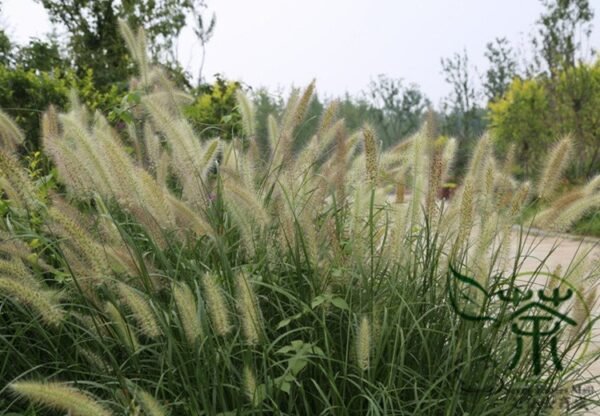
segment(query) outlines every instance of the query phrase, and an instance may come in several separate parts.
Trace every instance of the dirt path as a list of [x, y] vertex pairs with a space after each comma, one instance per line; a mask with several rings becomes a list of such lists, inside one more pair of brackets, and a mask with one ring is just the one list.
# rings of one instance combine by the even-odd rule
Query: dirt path
[[[533, 231], [526, 237], [521, 239], [523, 251], [529, 255], [523, 266], [522, 271], [535, 271], [545, 258], [543, 271], [553, 273], [559, 265], [563, 273], [567, 270], [574, 260], [581, 253], [589, 251], [590, 259], [600, 261], [600, 239], [583, 239], [568, 235], [552, 235]], [[597, 323], [592, 330], [592, 341], [590, 347], [594, 349], [600, 348], [600, 323]], [[584, 391], [600, 394], [600, 383], [596, 382], [585, 386]], [[600, 359], [590, 367], [590, 375], [600, 377]], [[584, 415], [600, 415], [600, 407], [588, 410]], [[515, 230], [513, 234], [513, 246], [517, 246], [519, 241], [519, 232]], [[600, 315], [600, 302], [596, 302], [592, 315], [596, 316]]]

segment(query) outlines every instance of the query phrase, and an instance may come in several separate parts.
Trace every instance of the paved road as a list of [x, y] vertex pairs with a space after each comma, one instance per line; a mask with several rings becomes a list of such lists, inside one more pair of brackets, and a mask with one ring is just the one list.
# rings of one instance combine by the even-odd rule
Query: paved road
[[[540, 233], [536, 233], [523, 238], [523, 248], [529, 255], [523, 266], [522, 271], [534, 271], [540, 264], [544, 258], [544, 271], [553, 273], [560, 264], [563, 273], [567, 270], [579, 253], [589, 251], [589, 258], [593, 261], [597, 261], [596, 265], [600, 265], [600, 240], [596, 239], [583, 239], [567, 235], [552, 235]], [[592, 329], [592, 339], [591, 348], [600, 349], [600, 322]], [[600, 377], [600, 359], [591, 366], [590, 371], [591, 375]], [[594, 383], [587, 386], [587, 390], [592, 389], [600, 396], [600, 383]], [[600, 316], [600, 300], [593, 309], [592, 316]], [[600, 415], [600, 408], [591, 409], [584, 415]], [[513, 235], [513, 246], [517, 246], [519, 239], [519, 232], [515, 231]], [[597, 294], [600, 296], [600, 287]]]

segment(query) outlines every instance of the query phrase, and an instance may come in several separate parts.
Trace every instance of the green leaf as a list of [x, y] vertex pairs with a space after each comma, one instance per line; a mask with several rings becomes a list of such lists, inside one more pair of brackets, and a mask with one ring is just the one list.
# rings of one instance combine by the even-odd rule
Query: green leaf
[[280, 329], [285, 327], [289, 325], [292, 321], [299, 319], [304, 313], [305, 312], [301, 312], [296, 314], [291, 317], [284, 319], [281, 321], [280, 321], [276, 327], [276, 329]]
[[312, 300], [311, 304], [311, 308], [314, 309], [326, 301], [329, 298], [325, 295], [319, 295]]
[[290, 371], [294, 376], [298, 374], [305, 368], [308, 363], [308, 361], [298, 355], [289, 360], [288, 365], [288, 367]]
[[286, 393], [289, 394], [291, 389], [292, 383], [296, 381], [296, 377], [288, 372], [285, 373], [285, 374], [279, 377], [274, 380], [274, 385], [277, 389]]
[[333, 297], [331, 300], [332, 305], [340, 309], [348, 311], [350, 310], [350, 308], [346, 301], [343, 298], [339, 297]]

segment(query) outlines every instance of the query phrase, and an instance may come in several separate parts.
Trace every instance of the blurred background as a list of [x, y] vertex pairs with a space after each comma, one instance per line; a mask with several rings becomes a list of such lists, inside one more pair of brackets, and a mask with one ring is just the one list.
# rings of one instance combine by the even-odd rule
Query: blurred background
[[195, 97], [185, 112], [202, 135], [229, 138], [239, 134], [240, 122], [236, 112], [235, 90], [243, 87], [257, 104], [259, 136], [265, 132], [267, 114], [278, 113], [293, 87], [302, 87], [316, 79], [318, 93], [312, 100], [307, 120], [296, 139], [300, 144], [313, 134], [321, 109], [333, 100], [341, 101], [340, 112], [351, 130], [368, 121], [374, 126], [383, 147], [391, 146], [415, 132], [427, 115], [441, 135], [459, 139], [459, 156], [455, 179], [459, 181], [467, 155], [476, 139], [489, 130], [500, 153], [513, 147], [516, 152], [515, 175], [534, 178], [547, 147], [567, 132], [575, 135], [581, 160], [569, 168], [567, 186], [585, 181], [600, 171], [600, 68], [595, 51], [600, 43], [596, 2], [587, 0], [423, 1], [418, 2], [333, 0], [329, 1], [257, 0], [253, 1], [157, 0], [2, 0], [0, 11], [0, 106], [12, 115], [26, 131], [31, 148], [38, 146], [39, 116], [51, 102], [66, 107], [68, 91], [75, 88], [88, 106], [109, 113], [114, 124], [127, 119], [128, 78], [136, 72], [116, 26], [119, 18], [147, 29], [153, 59], [164, 66], [176, 84]]

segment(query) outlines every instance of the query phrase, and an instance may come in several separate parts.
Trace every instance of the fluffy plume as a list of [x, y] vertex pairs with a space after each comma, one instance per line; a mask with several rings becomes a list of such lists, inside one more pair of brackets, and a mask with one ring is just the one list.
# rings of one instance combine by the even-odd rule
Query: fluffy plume
[[176, 283], [173, 289], [173, 294], [175, 302], [184, 331], [187, 340], [190, 345], [194, 345], [195, 341], [203, 336], [202, 324], [199, 318], [197, 305], [195, 297], [192, 291], [188, 285], [184, 283]]
[[411, 224], [415, 225], [417, 224], [426, 190], [426, 185], [428, 169], [428, 160], [427, 156], [428, 144], [428, 138], [423, 129], [418, 132], [413, 140], [412, 175], [412, 184], [411, 188], [412, 196], [410, 204], [410, 216]]
[[18, 160], [13, 156], [0, 150], [0, 176], [12, 190], [16, 199], [14, 202], [21, 206], [33, 209], [37, 208], [40, 204], [36, 196], [34, 186], [23, 169], [19, 164]]
[[564, 210], [552, 221], [547, 226], [553, 230], [562, 232], [568, 230], [571, 225], [587, 213], [600, 208], [600, 193], [579, 199]]
[[428, 189], [426, 203], [427, 215], [432, 220], [436, 217], [438, 212], [437, 203], [437, 196], [442, 183], [443, 165], [442, 156], [440, 153], [439, 149], [434, 149], [430, 167], [428, 182]]
[[455, 138], [450, 138], [447, 142], [444, 148], [442, 155], [442, 167], [441, 182], [442, 184], [446, 181], [452, 170], [453, 164], [455, 157], [457, 149], [457, 142]]
[[222, 336], [227, 335], [231, 329], [229, 318], [229, 314], [226, 302], [221, 289], [217, 283], [217, 278], [213, 275], [207, 274], [202, 277], [204, 299], [207, 305], [214, 331], [217, 335]]
[[146, 416], [166, 416], [167, 412], [160, 402], [154, 398], [151, 394], [144, 390], [139, 388], [137, 388], [134, 394], [138, 403], [142, 406]]
[[598, 175], [588, 181], [583, 190], [583, 191], [586, 195], [590, 195], [596, 192], [600, 192], [600, 174]]
[[280, 138], [279, 133], [279, 127], [275, 117], [270, 113], [267, 119], [268, 138], [270, 146], [271, 152], [272, 154], [275, 153]]
[[247, 343], [252, 344], [257, 344], [259, 340], [261, 329], [262, 328], [260, 314], [252, 285], [250, 281], [241, 273], [237, 277], [237, 305], [242, 325], [242, 329]]
[[256, 391], [257, 387], [256, 379], [253, 370], [246, 364], [243, 371], [243, 390], [248, 399], [252, 402], [254, 401]]
[[239, 88], [236, 92], [236, 97], [238, 105], [239, 110], [242, 118], [242, 124], [244, 132], [247, 137], [251, 137], [255, 135], [255, 111], [253, 103], [249, 100], [246, 94]]
[[365, 152], [366, 167], [367, 177], [373, 187], [377, 185], [378, 161], [377, 144], [374, 132], [372, 128], [368, 124], [363, 127], [364, 146]]
[[79, 253], [84, 260], [89, 263], [93, 272], [92, 278], [96, 280], [109, 274], [110, 269], [103, 251], [85, 229], [80, 225], [82, 222], [79, 217], [72, 208], [56, 199], [54, 205], [48, 211], [49, 218], [52, 220], [52, 225], [51, 230], [62, 237], [66, 238], [69, 245], [75, 252]]
[[537, 186], [537, 194], [540, 199], [549, 200], [554, 194], [560, 179], [569, 162], [573, 145], [571, 136], [566, 136], [553, 147], [547, 159], [547, 161]]
[[121, 34], [125, 41], [131, 55], [134, 60], [138, 65], [139, 70], [143, 80], [147, 83], [149, 80], [149, 70], [147, 61], [146, 42], [145, 32], [140, 28], [135, 35], [134, 31], [129, 27], [124, 19], [119, 19], [118, 21]]
[[356, 351], [357, 363], [359, 368], [364, 371], [368, 369], [370, 365], [371, 343], [371, 325], [368, 318], [365, 316], [363, 316], [360, 321], [359, 326], [357, 330], [356, 337]]
[[473, 186], [470, 179], [466, 179], [464, 184], [461, 201], [460, 202], [460, 220], [457, 241], [460, 245], [461, 244], [467, 241], [470, 235], [473, 226], [474, 196]]
[[314, 79], [307, 87], [300, 98], [296, 107], [294, 117], [294, 123], [293, 127], [298, 126], [304, 119], [306, 115], [309, 105], [314, 93], [316, 81]]
[[63, 322], [64, 313], [61, 307], [57, 301], [58, 293], [47, 290], [41, 290], [38, 286], [33, 286], [26, 281], [17, 281], [13, 279], [4, 277], [0, 277], [0, 296], [6, 297], [15, 301], [28, 307], [36, 313], [42, 321], [51, 326], [58, 326]]
[[152, 338], [158, 337], [161, 333], [160, 327], [157, 321], [151, 306], [147, 299], [140, 293], [128, 285], [123, 283], [119, 283], [118, 288], [121, 300], [130, 310], [133, 314], [134, 319], [137, 321], [143, 334]]
[[96, 399], [76, 388], [63, 384], [57, 383], [35, 382], [18, 382], [10, 384], [10, 389], [19, 395], [32, 401], [47, 407], [67, 412], [74, 416], [110, 416], [114, 414], [99, 404]]
[[478, 182], [475, 183], [482, 183], [479, 179], [484, 177], [484, 172], [486, 163], [489, 159], [491, 152], [491, 142], [489, 137], [486, 133], [478, 142], [476, 146], [467, 171], [467, 175]]
[[1, 142], [0, 144], [3, 150], [11, 152], [16, 150], [19, 145], [24, 142], [24, 136], [16, 124], [7, 114], [0, 110], [0, 138]]
[[339, 106], [339, 101], [334, 99], [327, 107], [323, 113], [318, 131], [317, 136], [321, 137], [333, 124], [337, 114]]
[[107, 302], [104, 309], [118, 338], [129, 350], [131, 352], [137, 351], [139, 344], [136, 336], [132, 329], [125, 320], [117, 307], [113, 303]]

